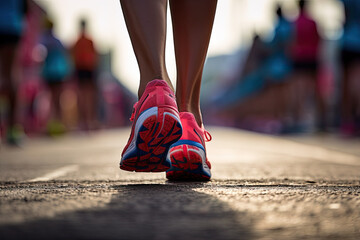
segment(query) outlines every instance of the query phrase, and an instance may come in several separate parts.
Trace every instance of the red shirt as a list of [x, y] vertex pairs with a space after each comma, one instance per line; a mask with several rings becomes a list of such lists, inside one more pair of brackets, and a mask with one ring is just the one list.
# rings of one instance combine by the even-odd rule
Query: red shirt
[[77, 69], [93, 70], [96, 68], [97, 62], [97, 55], [96, 51], [94, 47], [93, 41], [83, 34], [79, 37], [73, 48], [73, 52], [74, 62]]
[[298, 18], [295, 22], [295, 37], [292, 49], [292, 55], [295, 60], [305, 60], [316, 61], [318, 52], [319, 41], [320, 39], [315, 21], [313, 20], [303, 12], [301, 12]]

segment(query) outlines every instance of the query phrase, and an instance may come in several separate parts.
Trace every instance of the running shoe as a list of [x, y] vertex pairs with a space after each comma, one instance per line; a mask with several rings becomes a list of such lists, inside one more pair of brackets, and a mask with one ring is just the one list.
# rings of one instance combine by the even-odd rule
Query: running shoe
[[193, 114], [188, 112], [180, 112], [180, 118], [183, 129], [183, 134], [179, 141], [173, 144], [170, 149], [167, 158], [171, 160], [172, 167], [167, 171], [166, 176], [169, 180], [184, 180], [207, 181], [211, 178], [211, 165], [207, 158], [206, 154], [205, 141], [211, 141], [211, 135], [203, 127], [199, 127]]
[[160, 172], [165, 171], [170, 168], [171, 162], [166, 157], [169, 149], [172, 144], [179, 140], [182, 134], [182, 128], [176, 102], [175, 97], [173, 92], [164, 80], [153, 80], [148, 83], [142, 96], [139, 101], [135, 103], [132, 115], [130, 120], [133, 121], [130, 138], [122, 153], [122, 158], [120, 164], [120, 168], [127, 171], [146, 172]]

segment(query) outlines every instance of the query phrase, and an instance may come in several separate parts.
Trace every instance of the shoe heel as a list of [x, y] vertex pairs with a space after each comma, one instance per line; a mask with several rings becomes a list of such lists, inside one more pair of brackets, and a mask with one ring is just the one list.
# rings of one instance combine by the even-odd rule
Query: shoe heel
[[179, 145], [171, 148], [167, 158], [171, 160], [171, 168], [167, 172], [167, 178], [170, 180], [189, 180], [208, 181], [211, 177], [210, 169], [205, 162], [206, 159], [205, 152], [201, 149], [195, 146], [185, 144]]
[[162, 108], [155, 107], [143, 116], [139, 117], [140, 120], [138, 125], [136, 126], [135, 131], [134, 146], [131, 154], [124, 156], [120, 164], [120, 168], [124, 170], [140, 172], [162, 172], [168, 170], [171, 166], [171, 162], [166, 157], [169, 149], [172, 144], [179, 140], [182, 134], [182, 126], [176, 112], [174, 113], [172, 109]]

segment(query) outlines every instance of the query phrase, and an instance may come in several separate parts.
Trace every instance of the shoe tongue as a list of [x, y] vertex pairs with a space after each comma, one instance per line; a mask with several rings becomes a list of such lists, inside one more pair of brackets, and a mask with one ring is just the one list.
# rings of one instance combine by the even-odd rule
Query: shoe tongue
[[147, 84], [147, 87], [160, 86], [168, 86], [166, 82], [166, 81], [158, 79], [155, 79], [151, 81]]

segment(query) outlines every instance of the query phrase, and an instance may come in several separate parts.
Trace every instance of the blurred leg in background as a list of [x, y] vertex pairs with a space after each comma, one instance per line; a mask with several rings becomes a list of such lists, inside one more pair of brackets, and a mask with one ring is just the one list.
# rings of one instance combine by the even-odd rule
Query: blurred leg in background
[[20, 37], [13, 35], [7, 35], [3, 36], [0, 36], [2, 39], [0, 45], [0, 84], [5, 101], [5, 108], [8, 110], [4, 113], [7, 117], [2, 125], [5, 126], [5, 130], [7, 142], [12, 145], [17, 145], [19, 140], [19, 130], [16, 126], [17, 93], [18, 72], [16, 70], [16, 58], [18, 43]]

